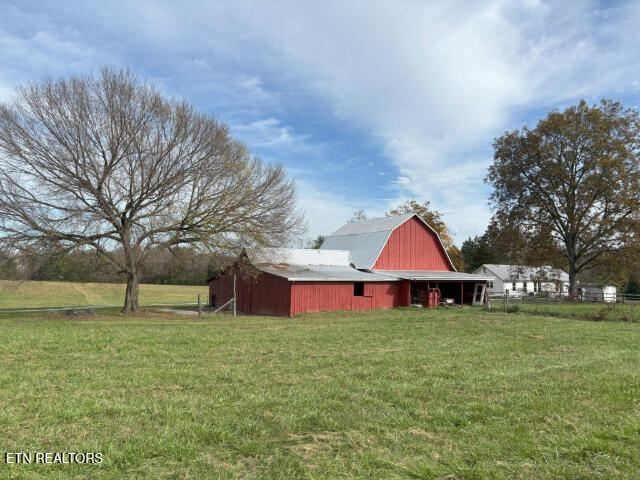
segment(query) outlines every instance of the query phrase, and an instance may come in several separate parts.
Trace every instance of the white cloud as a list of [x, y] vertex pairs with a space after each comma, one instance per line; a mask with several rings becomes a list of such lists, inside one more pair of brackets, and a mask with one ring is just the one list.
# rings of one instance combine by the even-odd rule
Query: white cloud
[[[46, 76], [54, 76], [71, 71], [85, 72], [92, 67], [98, 53], [80, 40], [75, 32], [55, 32], [40, 30], [19, 34], [11, 34], [0, 29], [0, 58], [4, 65], [2, 76], [3, 81], [7, 83], [12, 82], [27, 81]], [[111, 58], [105, 54], [101, 54], [103, 61], [107, 64]]]
[[362, 207], [347, 194], [343, 195], [336, 195], [322, 189], [307, 180], [297, 180], [296, 185], [300, 207], [310, 221], [310, 228], [308, 234], [311, 238], [332, 233], [345, 223], [352, 216], [354, 212]]
[[280, 121], [272, 117], [268, 118], [254, 121], [247, 124], [235, 124], [231, 125], [232, 132], [239, 138], [256, 148], [264, 147], [271, 148], [279, 148], [296, 149], [297, 151], [308, 150], [315, 147], [307, 143], [309, 136], [295, 135], [289, 127], [281, 125]]
[[[481, 181], [490, 162], [492, 138], [529, 120], [529, 111], [541, 112], [573, 103], [582, 96], [594, 101], [603, 96], [637, 95], [640, 83], [640, 7], [634, 1], [607, 9], [594, 2], [557, 2], [529, 0], [521, 4], [509, 2], [301, 2], [193, 3], [189, 9], [170, 3], [149, 5], [133, 2], [90, 7], [85, 4], [62, 4], [38, 16], [33, 31], [19, 35], [0, 32], [0, 59], [12, 66], [24, 57], [27, 71], [43, 74], [126, 59], [125, 49], [136, 52], [133, 68], [149, 66], [141, 52], [155, 51], [154, 65], [162, 65], [153, 80], [173, 79], [172, 92], [191, 91], [206, 99], [203, 107], [215, 111], [222, 106], [232, 114], [232, 129], [240, 139], [269, 150], [300, 154], [301, 164], [290, 169], [299, 178], [300, 202], [307, 211], [313, 233], [328, 233], [358, 208], [381, 214], [398, 199], [432, 200], [433, 206], [443, 212], [459, 243], [468, 235], [482, 232], [488, 221], [487, 190]], [[334, 193], [308, 171], [304, 154], [323, 154], [315, 138], [297, 133], [295, 125], [283, 124], [283, 108], [301, 108], [297, 95], [313, 96], [331, 107], [334, 117], [368, 132], [393, 166], [384, 178], [390, 181], [371, 198], [387, 197], [386, 205], [364, 205], [348, 191]], [[0, 74], [0, 96], [4, 96], [11, 81], [25, 79], [16, 66]], [[54, 26], [48, 16], [76, 17], [76, 29]], [[340, 172], [340, 165], [326, 161], [326, 171]], [[384, 170], [377, 165], [368, 165], [373, 172]], [[26, 23], [24, 13], [15, 23]], [[99, 30], [102, 37], [90, 37]]]
[[296, 3], [288, 6], [287, 22], [276, 22], [274, 10], [261, 11], [253, 25], [265, 41], [271, 42], [305, 83], [332, 102], [336, 115], [370, 129], [398, 170], [394, 186], [399, 193], [433, 201], [435, 207], [443, 211], [459, 242], [468, 234], [482, 232], [488, 219], [487, 192], [482, 181], [491, 158], [491, 139], [505, 130], [521, 126], [511, 120], [515, 111], [547, 109], [576, 101], [580, 96], [601, 96], [632, 89], [640, 76], [640, 55], [637, 49], [640, 39], [640, 9], [634, 4], [606, 11], [591, 3], [548, 3], [529, 1], [522, 8], [510, 3], [447, 3], [436, 6], [430, 3]]

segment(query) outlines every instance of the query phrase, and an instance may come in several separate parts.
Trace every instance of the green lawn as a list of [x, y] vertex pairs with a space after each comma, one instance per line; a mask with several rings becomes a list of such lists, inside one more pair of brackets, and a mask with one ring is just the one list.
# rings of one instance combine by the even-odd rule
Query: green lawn
[[[125, 284], [76, 283], [66, 282], [10, 281], [0, 280], [0, 309], [16, 309], [97, 305], [120, 305], [124, 303], [125, 289]], [[142, 284], [140, 288], [139, 303], [144, 304], [164, 303], [168, 304], [191, 303], [197, 302], [197, 294], [201, 294], [202, 301], [206, 304], [208, 296], [208, 286], [156, 285], [148, 285]]]
[[[625, 303], [586, 302], [582, 303], [569, 300], [554, 299], [548, 303], [544, 300], [531, 297], [510, 299], [507, 306], [508, 310], [545, 316], [563, 316], [601, 321], [606, 320], [618, 320], [640, 322], [640, 301], [629, 301]], [[504, 302], [498, 298], [491, 298], [492, 308], [499, 311], [504, 311]]]
[[640, 471], [640, 323], [593, 322], [466, 309], [402, 310], [319, 314], [287, 318], [221, 316], [203, 320], [154, 314], [127, 317], [104, 313], [92, 318], [0, 314], [0, 452], [102, 452], [103, 465], [6, 465], [0, 458], [0, 478], [145, 478], [178, 479], [240, 478], [383, 478], [530, 478], [638, 478]]

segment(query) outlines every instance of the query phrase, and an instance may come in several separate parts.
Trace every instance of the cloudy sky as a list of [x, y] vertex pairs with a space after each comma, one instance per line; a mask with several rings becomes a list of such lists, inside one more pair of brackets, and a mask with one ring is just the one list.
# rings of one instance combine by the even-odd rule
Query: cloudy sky
[[531, 0], [519, 2], [330, 1], [178, 2], [139, 1], [79, 2], [59, 0], [50, 2], [3, 2], [0, 23], [0, 99], [7, 100], [17, 84], [41, 78], [87, 72], [105, 64], [128, 67], [172, 96], [185, 98], [203, 111], [212, 112], [231, 126], [233, 133], [266, 161], [283, 163], [298, 185], [299, 207], [306, 212], [311, 236], [334, 231], [359, 208], [376, 217], [406, 199], [429, 200], [442, 213], [457, 242], [484, 231], [491, 214], [483, 178], [492, 156], [492, 140], [506, 130], [533, 124], [549, 110], [575, 104], [581, 97], [593, 103], [606, 96], [637, 108], [640, 103], [640, 3], [548, 2]]

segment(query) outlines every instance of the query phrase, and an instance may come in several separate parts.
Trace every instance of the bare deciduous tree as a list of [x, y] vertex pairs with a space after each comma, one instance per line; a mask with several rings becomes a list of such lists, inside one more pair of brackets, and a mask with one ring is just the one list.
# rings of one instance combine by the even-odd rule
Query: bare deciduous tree
[[0, 105], [0, 243], [14, 249], [32, 252], [44, 243], [55, 243], [67, 251], [91, 247], [126, 274], [127, 284], [123, 313], [138, 310], [138, 283], [148, 254], [156, 246], [167, 248], [185, 244], [224, 250], [239, 244], [280, 245], [304, 228], [304, 220], [295, 210], [295, 189], [281, 166], [265, 165], [241, 143], [232, 139], [227, 126], [210, 115], [199, 112], [185, 102], [167, 98], [151, 85], [142, 82], [131, 72], [105, 68], [96, 74], [57, 80], [47, 80], [20, 87], [11, 103]]
[[359, 209], [359, 210], [354, 211], [353, 216], [349, 219], [346, 221], [349, 223], [357, 222], [358, 221], [367, 220], [368, 218], [365, 211], [363, 209]]

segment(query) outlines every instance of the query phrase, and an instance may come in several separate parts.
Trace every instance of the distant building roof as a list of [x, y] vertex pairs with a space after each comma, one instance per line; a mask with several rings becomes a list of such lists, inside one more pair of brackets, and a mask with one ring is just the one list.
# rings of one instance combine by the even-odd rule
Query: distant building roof
[[389, 271], [373, 270], [373, 272], [407, 280], [418, 281], [486, 281], [491, 280], [495, 277], [488, 275], [469, 274], [469, 273], [449, 271]]
[[[322, 244], [321, 249], [331, 249], [348, 250], [351, 255], [351, 263], [358, 269], [372, 269], [390, 237], [392, 232], [411, 218], [415, 216], [435, 234], [437, 239], [441, 243], [437, 232], [417, 215], [411, 214], [403, 214], [352, 222], [346, 224], [327, 237]], [[446, 252], [443, 248], [451, 267], [455, 269]]]
[[349, 251], [344, 250], [273, 248], [249, 248], [244, 250], [251, 264], [262, 271], [285, 278], [291, 281], [364, 281], [369, 282], [398, 281], [395, 277], [364, 272], [357, 270], [350, 265]]
[[501, 280], [516, 281], [545, 281], [543, 280], [569, 282], [569, 277], [567, 273], [559, 269], [548, 266], [542, 266], [538, 267], [500, 264], [484, 264], [473, 273], [478, 274], [491, 273]]

